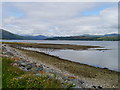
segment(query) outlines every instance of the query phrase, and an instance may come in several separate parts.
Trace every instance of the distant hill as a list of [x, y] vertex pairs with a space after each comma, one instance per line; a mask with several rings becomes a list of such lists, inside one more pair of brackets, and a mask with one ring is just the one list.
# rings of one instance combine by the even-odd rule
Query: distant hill
[[52, 37], [50, 38], [42, 35], [34, 36], [26, 36], [28, 35], [24, 36], [23, 36], [15, 34], [12, 33], [2, 29], [0, 29], [0, 37], [1, 35], [0, 39], [16, 40], [78, 40], [93, 41], [119, 41], [120, 39], [120, 34], [112, 34], [98, 35], [92, 35], [86, 34], [78, 36], [69, 36], [65, 37], [67, 36], [63, 37]]
[[26, 38], [29, 40], [43, 40], [48, 38], [48, 37], [41, 35], [37, 35], [39, 36], [24, 36], [24, 40]]
[[116, 41], [120, 40], [120, 34], [112, 34], [98, 35], [92, 35], [86, 34], [84, 35], [76, 36], [62, 37], [58, 37], [48, 38], [45, 40], [79, 40], [92, 41]]
[[0, 28], [0, 33], [1, 37], [0, 38], [3, 39], [15, 39], [13, 40], [19, 39], [23, 39], [23, 37], [19, 35], [14, 34], [5, 30], [1, 29]]
[[4, 39], [15, 40], [42, 40], [47, 38], [48, 37], [40, 35], [36, 36], [23, 36], [15, 34], [12, 33], [2, 29], [0, 29], [0, 37], [1, 35], [0, 39]]
[[119, 41], [120, 40], [120, 36], [118, 35], [114, 36], [106, 36], [99, 38], [98, 39], [98, 40], [107, 41]]
[[68, 37], [58, 37], [48, 38], [45, 40], [96, 40], [97, 37], [93, 37], [83, 36], [72, 36]]
[[120, 34], [105, 34], [104, 37], [115, 36], [120, 36]]

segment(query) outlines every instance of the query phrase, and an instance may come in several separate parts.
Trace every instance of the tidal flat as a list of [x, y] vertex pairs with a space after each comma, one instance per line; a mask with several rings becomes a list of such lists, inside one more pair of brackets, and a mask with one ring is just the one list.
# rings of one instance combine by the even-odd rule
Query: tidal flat
[[63, 44], [54, 44], [40, 43], [29, 43], [15, 42], [1, 42], [4, 44], [9, 44], [14, 47], [14, 46], [19, 47], [25, 47], [38, 48], [44, 48], [57, 49], [68, 49], [79, 50], [83, 50], [91, 48], [103, 48], [99, 46], [82, 45], [77, 45]]
[[16, 48], [16, 49], [28, 57], [30, 57], [34, 60], [40, 61], [41, 62], [49, 66], [55, 67], [53, 68], [55, 69], [59, 69], [64, 72], [65, 71], [69, 72], [69, 73], [73, 74], [82, 80], [88, 83], [90, 83], [95, 86], [100, 86], [104, 88], [118, 88], [119, 84], [118, 83], [118, 76], [119, 72], [114, 71], [106, 69], [105, 67], [104, 69], [102, 68], [96, 67], [85, 64], [82, 64], [74, 62], [64, 59], [62, 59], [58, 57], [50, 55], [40, 52], [33, 51], [21, 49], [20, 47], [29, 47], [44, 48], [61, 49], [79, 49], [77, 50], [82, 49], [95, 48], [100, 48], [100, 46], [92, 46], [70, 45], [53, 44], [44, 44], [28, 43], [2, 43], [5, 44], [9, 44], [9, 46]]

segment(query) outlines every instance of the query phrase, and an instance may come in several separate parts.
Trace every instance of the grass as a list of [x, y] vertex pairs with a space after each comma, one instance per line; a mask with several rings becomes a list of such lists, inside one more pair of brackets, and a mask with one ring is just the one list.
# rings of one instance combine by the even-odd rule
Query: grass
[[3, 65], [2, 70], [3, 70], [2, 77], [2, 88], [62, 88], [61, 82], [53, 78], [54, 79], [50, 79], [46, 77], [48, 76], [36, 76], [31, 72], [27, 72], [23, 71], [17, 67], [11, 65], [11, 63], [15, 62], [9, 58], [4, 58], [6, 57], [2, 58], [2, 67]]
[[0, 56], [0, 90], [2, 87], [2, 58]]

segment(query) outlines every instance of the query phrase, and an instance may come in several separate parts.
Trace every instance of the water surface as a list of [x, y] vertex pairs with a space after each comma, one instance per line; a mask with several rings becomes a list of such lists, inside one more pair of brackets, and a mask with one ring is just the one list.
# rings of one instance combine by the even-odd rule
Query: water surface
[[85, 50], [55, 50], [49, 49], [27, 48], [25, 49], [29, 49], [32, 50], [46, 53], [51, 55], [58, 56], [58, 57], [72, 61], [81, 63], [90, 65], [103, 68], [108, 68], [112, 70], [118, 71], [118, 41], [63, 41], [57, 40], [59, 41], [50, 40], [52, 41], [44, 40], [2, 40], [5, 42], [27, 42], [38, 43], [42, 43], [59, 44], [66, 44], [83, 45], [89, 45], [100, 46], [111, 50], [99, 50], [101, 51], [93, 49]]

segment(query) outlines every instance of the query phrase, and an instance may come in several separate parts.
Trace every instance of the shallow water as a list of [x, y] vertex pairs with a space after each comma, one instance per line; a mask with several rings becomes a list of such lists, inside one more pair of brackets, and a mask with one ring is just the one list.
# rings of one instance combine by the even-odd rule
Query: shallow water
[[54, 41], [50, 40], [52, 41], [42, 40], [16, 40], [18, 41], [14, 40], [3, 40], [7, 42], [9, 41], [10, 42], [27, 42], [40, 43], [44, 43], [61, 44], [67, 44], [84, 45], [92, 45], [104, 47], [106, 49], [111, 49], [109, 50], [97, 50], [93, 49], [85, 50], [59, 50], [47, 49], [27, 48], [25, 49], [29, 49], [42, 52], [52, 55], [57, 56], [61, 58], [76, 62], [77, 62], [90, 65], [103, 68], [108, 68], [112, 70], [118, 71], [120, 71], [120, 70], [118, 70], [118, 42], [116, 41]]

